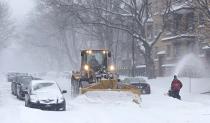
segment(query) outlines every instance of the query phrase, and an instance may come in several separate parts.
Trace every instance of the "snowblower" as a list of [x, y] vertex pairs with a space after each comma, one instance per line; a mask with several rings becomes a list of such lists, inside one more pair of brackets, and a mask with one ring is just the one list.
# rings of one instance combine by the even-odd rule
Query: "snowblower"
[[128, 93], [132, 93], [133, 95], [133, 100], [135, 103], [139, 103], [140, 95], [140, 91], [137, 87], [130, 85], [121, 83], [118, 75], [114, 66], [110, 64], [111, 58], [111, 52], [107, 50], [91, 50], [87, 49], [89, 50], [82, 50], [81, 53], [81, 64], [80, 71], [74, 71], [72, 72], [71, 83], [71, 93], [72, 97], [76, 97], [80, 94], [84, 94], [88, 92], [103, 92], [101, 91], [110, 92], [118, 92], [122, 93], [123, 92]]

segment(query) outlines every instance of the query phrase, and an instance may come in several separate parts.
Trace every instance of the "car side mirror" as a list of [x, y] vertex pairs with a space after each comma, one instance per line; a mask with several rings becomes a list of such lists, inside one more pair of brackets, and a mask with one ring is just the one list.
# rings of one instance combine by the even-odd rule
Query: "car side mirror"
[[67, 93], [67, 92], [68, 91], [64, 90], [63, 89], [62, 94]]

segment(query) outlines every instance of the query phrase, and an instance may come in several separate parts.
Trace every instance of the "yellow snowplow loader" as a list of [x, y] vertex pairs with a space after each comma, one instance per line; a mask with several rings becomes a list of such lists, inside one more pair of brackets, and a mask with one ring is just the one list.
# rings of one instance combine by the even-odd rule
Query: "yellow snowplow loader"
[[100, 91], [107, 91], [124, 92], [128, 92], [133, 94], [135, 98], [133, 98], [134, 103], [139, 103], [140, 96], [140, 92], [139, 88], [136, 87], [131, 85], [121, 83], [118, 78], [118, 74], [117, 74], [114, 66], [109, 64], [109, 63], [111, 56], [111, 52], [107, 50], [82, 50], [81, 54], [82, 58], [81, 67], [80, 71], [76, 72], [73, 72], [71, 80], [71, 88], [72, 96], [75, 97], [80, 94], [83, 94], [87, 92]]

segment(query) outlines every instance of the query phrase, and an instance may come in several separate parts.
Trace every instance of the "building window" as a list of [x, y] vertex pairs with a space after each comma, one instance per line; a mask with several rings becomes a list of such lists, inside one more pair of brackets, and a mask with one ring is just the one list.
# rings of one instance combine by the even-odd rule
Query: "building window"
[[179, 3], [183, 1], [181, 0], [174, 0], [175, 3]]
[[186, 1], [189, 1], [187, 0], [174, 0], [175, 3], [182, 3]]
[[153, 39], [153, 26], [152, 25], [148, 25], [147, 28], [147, 38], [149, 39]]
[[154, 31], [154, 35], [157, 35], [159, 32], [158, 28], [158, 24], [155, 24]]
[[158, 57], [158, 53], [157, 55], [158, 51], [158, 47], [155, 47], [154, 55], [156, 60]]
[[189, 13], [187, 16], [186, 23], [186, 31], [192, 32], [193, 30], [194, 32], [194, 14], [193, 13]]
[[170, 57], [171, 55], [171, 45], [167, 45], [167, 56]]
[[205, 23], [205, 19], [203, 14], [201, 13], [199, 13], [199, 25], [204, 25]]
[[182, 15], [178, 14], [177, 13], [174, 17], [174, 33], [182, 31], [180, 29], [182, 17]]
[[172, 31], [172, 26], [171, 28], [172, 22], [168, 20], [166, 23], [166, 30], [170, 32]]
[[175, 46], [174, 44], [174, 56], [177, 57], [181, 56], [182, 51], [181, 46], [180, 44], [176, 44]]

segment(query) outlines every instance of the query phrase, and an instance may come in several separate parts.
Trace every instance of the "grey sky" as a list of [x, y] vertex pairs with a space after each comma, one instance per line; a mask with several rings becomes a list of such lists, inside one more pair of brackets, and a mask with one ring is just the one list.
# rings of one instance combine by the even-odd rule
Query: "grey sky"
[[34, 1], [36, 0], [5, 0], [8, 1], [10, 7], [12, 12], [13, 17], [14, 17], [19, 20], [19, 19], [22, 20], [31, 10], [34, 6]]

